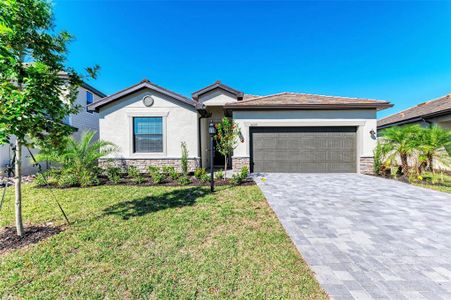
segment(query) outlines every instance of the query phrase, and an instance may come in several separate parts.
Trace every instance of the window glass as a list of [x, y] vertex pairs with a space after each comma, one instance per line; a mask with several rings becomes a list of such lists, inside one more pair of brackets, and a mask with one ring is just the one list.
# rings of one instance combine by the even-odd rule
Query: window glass
[[140, 153], [163, 152], [163, 138], [162, 117], [134, 117], [133, 120], [133, 130], [134, 148], [134, 152]]
[[[94, 99], [93, 94], [91, 92], [87, 91], [86, 94], [86, 105], [88, 105], [92, 103], [93, 103]], [[89, 112], [91, 112], [88, 109], [88, 108], [85, 109]]]

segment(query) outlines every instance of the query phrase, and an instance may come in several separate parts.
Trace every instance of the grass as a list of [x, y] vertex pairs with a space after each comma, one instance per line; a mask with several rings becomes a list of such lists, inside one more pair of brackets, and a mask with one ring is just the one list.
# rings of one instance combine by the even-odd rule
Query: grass
[[[323, 292], [284, 231], [257, 186], [219, 187], [215, 194], [210, 194], [205, 187], [158, 187], [102, 186], [90, 188], [56, 189], [39, 189], [25, 184], [24, 191], [24, 219], [34, 224], [50, 222], [62, 225], [63, 219], [52, 199], [52, 194], [60, 200], [73, 224], [61, 233], [32, 246], [0, 256], [0, 298], [24, 298], [47, 299], [61, 298], [180, 299], [242, 298], [303, 299], [326, 299], [327, 295]], [[0, 228], [13, 224], [13, 190], [9, 189], [6, 206], [0, 213]]]
[[422, 174], [423, 180], [422, 182], [411, 182], [415, 185], [440, 191], [442, 192], [451, 193], [451, 176], [450, 176], [446, 174], [441, 174], [437, 173], [434, 175], [430, 172], [424, 172], [426, 173]]

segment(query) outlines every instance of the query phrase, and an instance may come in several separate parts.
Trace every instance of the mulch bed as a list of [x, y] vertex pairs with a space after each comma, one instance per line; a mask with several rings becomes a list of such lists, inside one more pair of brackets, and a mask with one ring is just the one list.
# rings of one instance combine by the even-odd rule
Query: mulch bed
[[48, 238], [61, 232], [63, 228], [59, 226], [54, 226], [50, 224], [46, 225], [42, 225], [32, 226], [25, 227], [25, 231], [24, 236], [21, 237], [17, 236], [16, 229], [15, 227], [5, 227], [4, 229], [0, 229], [0, 256], [10, 251], [21, 248], [31, 245]]
[[[187, 187], [192, 186], [210, 186], [210, 182], [203, 182], [199, 180], [194, 177], [191, 177], [191, 183], [186, 185], [182, 185], [176, 180], [169, 179], [165, 179], [162, 183], [156, 184], [152, 182], [150, 177], [146, 176], [144, 181], [139, 184], [129, 178], [121, 178], [120, 182], [116, 184], [109, 181], [105, 176], [99, 176], [100, 185], [109, 185], [116, 186], [120, 185], [133, 186], [183, 186]], [[215, 186], [223, 186], [232, 185], [229, 179], [224, 180], [215, 180], [214, 183]], [[252, 179], [248, 178], [239, 184], [239, 186], [246, 186], [255, 185], [255, 183]], [[60, 187], [55, 184], [51, 184], [48, 186], [43, 186], [39, 188], [61, 188], [63, 189], [68, 187]]]

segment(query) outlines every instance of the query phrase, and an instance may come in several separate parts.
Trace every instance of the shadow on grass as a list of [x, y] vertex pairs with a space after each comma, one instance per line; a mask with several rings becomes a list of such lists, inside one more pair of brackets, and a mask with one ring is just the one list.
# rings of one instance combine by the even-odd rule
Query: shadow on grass
[[145, 197], [122, 202], [113, 205], [104, 209], [104, 215], [115, 215], [120, 217], [125, 220], [135, 217], [143, 216], [150, 213], [170, 208], [189, 206], [195, 204], [196, 200], [204, 196], [208, 193], [207, 190], [200, 187], [192, 187], [194, 188], [180, 189], [175, 189], [159, 195]]

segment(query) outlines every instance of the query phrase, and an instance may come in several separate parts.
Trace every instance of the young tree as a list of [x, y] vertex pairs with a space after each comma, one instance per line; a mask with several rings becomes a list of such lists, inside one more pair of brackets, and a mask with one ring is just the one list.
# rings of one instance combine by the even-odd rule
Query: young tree
[[420, 152], [420, 156], [423, 156], [427, 161], [428, 169], [434, 173], [433, 165], [434, 161], [438, 161], [445, 165], [449, 165], [449, 154], [447, 150], [451, 145], [451, 131], [443, 128], [436, 125], [430, 126], [432, 127], [422, 129], [421, 134], [418, 136], [419, 142], [418, 148]]
[[418, 145], [419, 141], [418, 136], [421, 131], [421, 127], [418, 125], [408, 125], [404, 126], [395, 126], [385, 129], [381, 133], [381, 139], [384, 144], [388, 145], [387, 151], [391, 154], [389, 155], [392, 159], [398, 156], [400, 157], [402, 171], [405, 176], [407, 176], [409, 170], [408, 159]]
[[225, 159], [224, 174], [224, 180], [226, 177], [228, 159], [233, 153], [234, 149], [238, 146], [239, 141], [238, 137], [239, 137], [240, 130], [236, 123], [230, 118], [224, 117], [221, 121], [215, 125], [217, 132], [215, 136], [216, 144], [216, 150], [223, 155]]
[[[62, 139], [71, 133], [71, 128], [63, 123], [65, 116], [77, 112], [79, 108], [73, 105], [82, 78], [75, 71], [65, 66], [66, 45], [72, 38], [70, 34], [66, 32], [55, 33], [51, 4], [43, 0], [0, 0], [0, 144], [15, 141], [16, 156], [15, 175], [15, 200], [17, 233], [20, 237], [24, 233], [21, 208], [21, 154], [22, 146], [35, 146], [58, 147]], [[87, 70], [91, 75], [95, 75], [96, 68]]]

